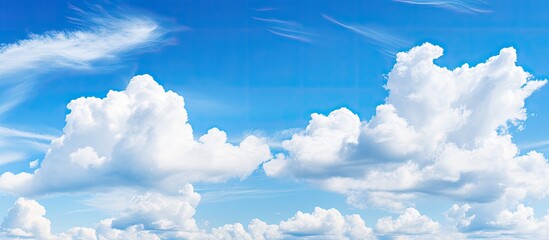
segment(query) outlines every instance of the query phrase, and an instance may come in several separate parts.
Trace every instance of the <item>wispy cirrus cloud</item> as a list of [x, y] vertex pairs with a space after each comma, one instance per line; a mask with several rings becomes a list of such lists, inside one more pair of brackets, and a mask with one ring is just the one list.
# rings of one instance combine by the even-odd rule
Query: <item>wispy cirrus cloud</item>
[[4, 90], [1, 91], [3, 97], [0, 100], [0, 114], [10, 110], [21, 102], [25, 100], [36, 78], [40, 74], [62, 69], [90, 69], [106, 62], [112, 63], [127, 53], [146, 49], [162, 43], [166, 40], [165, 35], [169, 30], [160, 26], [154, 19], [142, 13], [126, 12], [118, 10], [110, 12], [101, 8], [96, 8], [88, 12], [76, 7], [71, 8], [82, 17], [78, 18], [68, 18], [73, 22], [77, 23], [77, 30], [62, 30], [50, 31], [40, 34], [30, 34], [28, 38], [11, 43], [4, 43], [0, 45], [0, 84]]
[[393, 0], [393, 1], [411, 4], [420, 5], [425, 5], [443, 8], [457, 12], [466, 13], [486, 13], [491, 11], [484, 8], [486, 4], [486, 2], [482, 0]]
[[126, 13], [116, 14], [87, 14], [85, 20], [78, 20], [81, 22], [85, 21], [86, 26], [78, 30], [71, 30], [51, 31], [41, 34], [32, 34], [26, 39], [3, 45], [0, 49], [0, 71], [1, 81], [7, 81], [6, 77], [24, 71], [42, 72], [60, 68], [71, 68], [75, 69], [90, 68], [97, 60], [115, 60], [119, 55], [132, 50], [139, 49], [159, 43], [163, 40], [166, 30], [159, 26], [157, 22], [148, 16]]
[[341, 22], [330, 16], [326, 15], [321, 15], [326, 19], [331, 22], [365, 37], [367, 41], [373, 44], [378, 46], [380, 51], [385, 54], [393, 58], [398, 50], [409, 45], [408, 42], [400, 38], [381, 29], [369, 26], [357, 25], [352, 25]]
[[520, 144], [518, 145], [524, 150], [528, 150], [542, 147], [541, 148], [549, 146], [549, 140], [545, 139], [546, 140], [541, 140], [539, 141], [526, 143]]
[[279, 10], [279, 8], [273, 7], [261, 7], [263, 8], [258, 8], [254, 10], [257, 12], [261, 12], [272, 11]]
[[20, 130], [3, 126], [0, 126], [0, 166], [6, 164], [23, 160], [28, 157], [29, 152], [36, 151], [45, 151], [49, 147], [49, 143], [56, 137], [52, 136], [54, 135], [38, 133], [40, 132], [24, 131]]
[[6, 127], [0, 126], [0, 135], [7, 137], [12, 137], [21, 138], [32, 139], [50, 141], [56, 138], [56, 137], [51, 135], [45, 134], [41, 134], [32, 132], [28, 132]]
[[270, 18], [252, 17], [256, 20], [268, 24], [269, 26], [267, 30], [271, 33], [275, 35], [289, 39], [307, 43], [312, 41], [312, 37], [314, 34], [307, 30], [300, 24], [296, 22], [278, 19], [276, 18]]
[[[142, 13], [123, 11], [118, 9], [110, 11], [100, 7], [95, 7], [89, 11], [72, 6], [71, 7], [80, 17], [68, 19], [76, 24], [75, 29], [50, 31], [40, 34], [31, 34], [25, 39], [10, 43], [0, 43], [0, 116], [9, 111], [28, 98], [40, 75], [51, 72], [70, 69], [75, 70], [91, 70], [96, 67], [101, 66], [111, 65], [123, 56], [132, 53], [143, 51], [162, 44], [166, 41], [165, 35], [171, 30], [161, 26], [156, 20]], [[34, 148], [48, 144], [52, 137], [48, 135], [41, 135], [4, 127], [0, 125], [0, 144], [0, 149], [3, 153], [1, 163], [6, 163], [23, 160], [26, 156], [21, 146], [30, 146]], [[18, 144], [25, 142], [32, 144]]]

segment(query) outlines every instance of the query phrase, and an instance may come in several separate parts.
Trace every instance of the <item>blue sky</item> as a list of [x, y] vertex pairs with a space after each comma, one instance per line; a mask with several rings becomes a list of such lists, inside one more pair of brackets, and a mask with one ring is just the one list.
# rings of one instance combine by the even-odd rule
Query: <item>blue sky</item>
[[549, 97], [544, 81], [549, 74], [545, 58], [549, 50], [545, 40], [549, 35], [548, 1], [414, 0], [322, 1], [67, 1], [24, 1], [0, 1], [0, 212], [3, 217], [0, 236], [5, 238], [96, 239], [296, 239], [352, 239], [437, 238], [443, 236], [453, 239], [502, 237], [523, 238], [546, 236], [548, 182], [549, 164], [543, 155], [549, 152], [546, 102]]

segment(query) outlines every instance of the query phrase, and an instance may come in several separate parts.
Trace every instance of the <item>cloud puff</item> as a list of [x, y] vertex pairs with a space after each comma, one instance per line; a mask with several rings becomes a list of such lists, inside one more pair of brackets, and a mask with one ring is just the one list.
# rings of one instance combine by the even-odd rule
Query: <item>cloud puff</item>
[[343, 216], [337, 209], [324, 209], [316, 207], [312, 213], [307, 213], [297, 212], [295, 216], [286, 221], [282, 221], [279, 225], [279, 229], [284, 234], [297, 237], [302, 236], [308, 236], [326, 239], [328, 238], [339, 239], [345, 238], [356, 239], [367, 239], [372, 237], [372, 230], [366, 227], [364, 222], [359, 215], [355, 215]]
[[439, 231], [440, 227], [439, 223], [433, 221], [429, 218], [420, 214], [416, 209], [412, 208], [407, 208], [402, 215], [395, 219], [391, 217], [384, 217], [378, 220], [376, 224], [376, 232], [382, 235], [391, 235], [395, 236], [402, 235], [431, 235], [435, 234]]
[[497, 217], [494, 221], [489, 222], [490, 225], [500, 229], [497, 233], [501, 236], [514, 236], [524, 238], [540, 238], [549, 235], [549, 214], [540, 219], [536, 219], [535, 217], [533, 208], [524, 206], [522, 203], [516, 206], [516, 211], [505, 210], [499, 213]]
[[44, 207], [34, 200], [19, 198], [15, 203], [8, 211], [7, 215], [4, 219], [1, 226], [3, 230], [7, 235], [8, 237], [19, 238], [30, 238], [49, 239], [52, 237], [51, 230], [51, 221], [44, 217], [46, 213], [46, 209]]
[[60, 239], [153, 239], [186, 239], [201, 236], [206, 236], [205, 231], [198, 228], [194, 218], [195, 210], [200, 200], [200, 195], [195, 192], [192, 184], [185, 184], [177, 194], [167, 194], [150, 191], [135, 194], [127, 204], [124, 209], [117, 213], [114, 217], [100, 221], [94, 228], [80, 227], [69, 229], [68, 231], [58, 235]]
[[469, 212], [472, 207], [468, 204], [459, 205], [457, 204], [453, 204], [451, 208], [446, 212], [446, 217], [452, 221], [456, 227], [460, 230], [464, 230], [469, 227], [471, 223], [476, 217], [476, 215], [470, 215]]
[[[376, 114], [368, 121], [361, 122], [357, 116], [345, 108], [334, 111], [328, 115], [313, 114], [308, 127], [282, 143], [285, 153], [277, 154], [275, 158], [263, 165], [268, 176], [288, 176], [313, 182], [327, 189], [349, 195], [348, 202], [358, 206], [372, 206], [403, 209], [416, 194], [444, 195], [459, 200], [478, 202], [492, 202], [505, 197], [509, 203], [529, 197], [544, 198], [549, 190], [549, 166], [543, 156], [535, 151], [522, 155], [511, 139], [510, 128], [514, 126], [520, 128], [527, 117], [524, 100], [547, 81], [531, 80], [532, 76], [516, 65], [516, 51], [511, 48], [502, 49], [499, 54], [472, 68], [466, 64], [453, 70], [437, 66], [433, 61], [442, 56], [443, 48], [427, 43], [397, 55], [397, 61], [392, 70], [388, 75], [386, 87], [389, 92], [386, 102], [376, 108]], [[380, 201], [377, 196], [389, 196], [388, 200]]]
[[204, 135], [195, 140], [187, 115], [182, 97], [171, 91], [166, 91], [148, 75], [141, 75], [133, 78], [124, 91], [110, 91], [105, 98], [85, 97], [71, 101], [68, 105], [70, 112], [67, 116], [62, 136], [52, 141], [51, 145], [39, 168], [33, 173], [16, 173], [7, 172], [0, 175], [0, 190], [17, 194], [36, 194], [77, 190], [81, 191], [87, 188], [127, 186], [154, 187], [171, 191], [176, 191], [187, 182], [192, 181], [213, 182], [226, 180], [230, 178], [243, 178], [252, 173], [259, 165], [270, 157], [269, 149], [262, 139], [252, 136], [247, 137], [237, 146], [227, 143], [226, 133], [215, 128], [211, 129]]
[[195, 213], [195, 209], [200, 201], [200, 195], [195, 192], [191, 184], [187, 184], [176, 196], [168, 196], [158, 193], [152, 192], [148, 192], [144, 194], [133, 197], [126, 208], [119, 217], [112, 221], [112, 225], [117, 228], [124, 229], [131, 226], [141, 224], [145, 229], [152, 230], [168, 230], [191, 231], [196, 231], [197, 227], [193, 218]]

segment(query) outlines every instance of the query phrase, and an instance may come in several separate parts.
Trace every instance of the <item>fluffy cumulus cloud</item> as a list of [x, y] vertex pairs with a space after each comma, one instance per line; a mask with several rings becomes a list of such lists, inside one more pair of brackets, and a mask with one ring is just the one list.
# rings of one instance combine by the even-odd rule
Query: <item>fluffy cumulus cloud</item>
[[162, 237], [169, 236], [176, 239], [182, 238], [201, 239], [267, 240], [284, 239], [376, 239], [376, 236], [372, 229], [366, 226], [364, 220], [358, 215], [343, 215], [336, 209], [324, 209], [317, 207], [310, 213], [297, 212], [294, 216], [277, 224], [268, 224], [258, 219], [254, 219], [246, 226], [240, 223], [228, 224], [209, 230], [203, 229], [191, 232], [187, 231], [180, 231], [174, 234], [171, 233], [162, 235]]
[[68, 105], [70, 112], [67, 116], [62, 136], [53, 140], [38, 169], [31, 173], [3, 173], [0, 177], [0, 190], [22, 195], [69, 191], [97, 187], [124, 186], [157, 187], [164, 190], [174, 192], [189, 181], [213, 182], [226, 180], [230, 178], [243, 178], [252, 173], [258, 165], [270, 158], [270, 150], [262, 139], [252, 136], [247, 137], [238, 145], [228, 144], [226, 133], [214, 127], [196, 140], [184, 106], [183, 98], [172, 91], [166, 91], [148, 75], [135, 76], [124, 91], [110, 91], [105, 98], [84, 97], [71, 101]]
[[19, 198], [15, 203], [8, 211], [7, 215], [3, 220], [1, 227], [6, 237], [21, 238], [32, 238], [47, 239], [52, 237], [51, 230], [51, 221], [44, 217], [46, 213], [46, 209], [44, 207], [34, 200]]
[[148, 239], [171, 239], [179, 236], [183, 239], [194, 236], [208, 236], [204, 230], [198, 229], [194, 219], [195, 209], [200, 199], [200, 195], [194, 191], [192, 185], [187, 184], [175, 195], [169, 195], [156, 192], [143, 192], [132, 197], [125, 209], [119, 212], [115, 217], [107, 219], [101, 221], [92, 228], [86, 227], [75, 227], [59, 234], [53, 234], [51, 230], [51, 222], [45, 217], [46, 209], [36, 201], [23, 198], [19, 198], [8, 212], [1, 225], [0, 237], [17, 239], [21, 238], [66, 240], [109, 239]]
[[263, 240], [268, 239], [295, 239], [299, 238], [312, 239], [375, 239], [376, 237], [372, 229], [367, 227], [363, 219], [358, 215], [342, 215], [337, 209], [329, 209], [315, 208], [312, 213], [299, 212], [289, 219], [278, 224], [268, 224], [258, 219], [253, 219], [246, 227], [240, 223], [228, 224], [212, 229], [199, 229], [196, 225], [194, 219], [194, 210], [200, 198], [199, 194], [194, 191], [191, 185], [186, 185], [179, 195], [175, 196], [149, 192], [134, 196], [133, 200], [128, 204], [127, 209], [120, 212], [118, 216], [101, 221], [92, 228], [88, 227], [75, 227], [59, 234], [52, 234], [49, 220], [44, 217], [45, 208], [35, 201], [22, 198], [18, 199], [14, 206], [9, 212], [2, 225], [2, 236], [10, 238], [24, 237], [31, 238], [64, 240], [77, 239], [203, 239]]
[[210, 235], [217, 239], [379, 239], [464, 239], [463, 235], [449, 228], [444, 228], [437, 222], [432, 220], [428, 217], [419, 213], [415, 208], [408, 208], [400, 215], [395, 218], [391, 217], [384, 217], [379, 219], [374, 229], [367, 227], [363, 219], [358, 215], [351, 215], [343, 216], [337, 209], [324, 209], [316, 207], [312, 213], [307, 213], [299, 212], [289, 219], [278, 224], [268, 224], [256, 219], [252, 220], [248, 226], [248, 232], [242, 224], [228, 224], [212, 230]]
[[438, 223], [433, 221], [427, 217], [418, 213], [420, 212], [413, 208], [407, 208], [402, 215], [395, 219], [391, 217], [385, 217], [378, 220], [376, 224], [376, 231], [381, 234], [386, 235], [432, 235], [438, 232], [440, 227]]
[[175, 196], [168, 196], [158, 193], [152, 192], [148, 192], [142, 195], [135, 196], [130, 202], [126, 210], [116, 219], [111, 223], [118, 228], [126, 228], [130, 226], [141, 224], [145, 229], [164, 230], [181, 230], [192, 231], [198, 229], [193, 218], [197, 206], [200, 200], [200, 195], [195, 192], [192, 185], [188, 184]]
[[[502, 49], [498, 55], [490, 58], [485, 62], [472, 67], [466, 64], [453, 70], [438, 66], [433, 61], [442, 56], [442, 48], [426, 43], [409, 51], [397, 54], [397, 61], [387, 78], [386, 89], [390, 92], [384, 104], [377, 106], [375, 115], [369, 120], [361, 121], [357, 115], [344, 108], [336, 110], [327, 115], [313, 114], [308, 126], [288, 140], [283, 141], [284, 152], [263, 165], [268, 176], [287, 176], [310, 181], [327, 189], [347, 195], [349, 203], [359, 207], [368, 206], [402, 209], [411, 204], [414, 198], [423, 194], [449, 197], [457, 201], [471, 202], [474, 206], [496, 202], [500, 210], [514, 205], [527, 198], [544, 198], [549, 192], [549, 166], [543, 155], [534, 151], [521, 155], [518, 148], [512, 141], [512, 131], [521, 129], [527, 117], [524, 100], [545, 84], [546, 80], [535, 80], [521, 67], [516, 65], [516, 51], [512, 48]], [[476, 214], [476, 218], [462, 219], [461, 225], [483, 219]]]
[[286, 221], [282, 221], [279, 225], [279, 229], [285, 234], [293, 236], [315, 236], [324, 239], [328, 238], [339, 239], [367, 239], [372, 237], [372, 230], [366, 226], [360, 216], [356, 215], [343, 216], [337, 209], [329, 209], [327, 210], [316, 207], [312, 213], [305, 213], [299, 212], [293, 217]]
[[523, 204], [518, 204], [515, 210], [504, 210], [498, 214], [495, 220], [489, 222], [489, 224], [499, 230], [494, 233], [488, 233], [493, 236], [513, 236], [518, 238], [531, 239], [542, 239], [549, 236], [549, 214], [539, 219], [535, 217], [533, 208], [524, 206]]
[[[2, 225], [0, 236], [7, 238], [33, 238], [62, 240], [123, 239], [208, 239], [245, 240], [322, 239], [346, 240], [353, 239], [423, 239], [427, 238], [448, 239], [460, 239], [463, 237], [453, 231], [442, 231], [440, 224], [421, 214], [415, 208], [408, 208], [401, 215], [394, 217], [384, 217], [379, 219], [374, 229], [368, 227], [358, 214], [343, 215], [336, 209], [325, 209], [317, 207], [309, 213], [299, 211], [292, 217], [277, 224], [269, 224], [258, 219], [254, 219], [246, 225], [239, 223], [228, 224], [212, 229], [201, 229], [195, 224], [194, 211], [200, 199], [200, 195], [194, 191], [190, 184], [185, 186], [178, 195], [169, 195], [157, 193], [145, 192], [137, 195], [127, 204], [126, 209], [121, 211], [114, 217], [103, 220], [91, 227], [75, 227], [61, 233], [52, 233], [49, 220], [45, 216], [45, 208], [35, 201], [20, 198], [10, 210]], [[502, 229], [518, 229], [525, 226], [531, 226], [525, 231], [532, 232], [541, 229], [547, 225], [548, 220], [537, 220], [533, 218], [533, 212], [527, 209], [523, 214], [524, 207], [520, 205], [516, 212], [501, 212], [498, 222], [490, 223]]]
[[2, 223], [1, 237], [12, 238], [53, 239], [57, 240], [118, 239], [122, 240], [127, 239], [185, 239], [202, 236], [210, 236], [203, 230], [198, 229], [194, 219], [195, 209], [200, 199], [200, 195], [195, 192], [192, 185], [187, 184], [176, 195], [171, 195], [147, 191], [133, 196], [125, 208], [112, 218], [102, 220], [92, 228], [86, 227], [75, 227], [59, 234], [52, 234], [50, 220], [44, 217], [46, 211], [44, 207], [34, 200], [19, 198], [10, 210]]

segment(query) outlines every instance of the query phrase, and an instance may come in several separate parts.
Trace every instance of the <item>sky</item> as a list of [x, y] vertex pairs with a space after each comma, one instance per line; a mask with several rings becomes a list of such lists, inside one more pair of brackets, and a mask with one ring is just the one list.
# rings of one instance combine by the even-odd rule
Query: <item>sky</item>
[[548, 75], [549, 1], [441, 0], [257, 1], [162, 0], [154, 1], [78, 1], [0, 0], [0, 239], [492, 239], [542, 239], [549, 236], [549, 136], [546, 81]]

